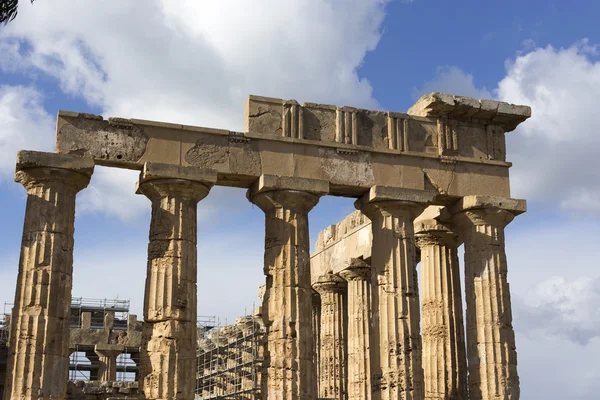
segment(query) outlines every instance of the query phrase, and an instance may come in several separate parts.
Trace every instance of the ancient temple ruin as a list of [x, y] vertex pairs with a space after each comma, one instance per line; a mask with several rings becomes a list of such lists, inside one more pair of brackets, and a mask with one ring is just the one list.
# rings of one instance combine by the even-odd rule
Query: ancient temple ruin
[[[196, 208], [215, 185], [247, 188], [247, 198], [265, 212], [265, 289], [262, 311], [264, 330], [260, 391], [263, 399], [446, 399], [499, 399], [520, 397], [504, 245], [504, 227], [526, 208], [524, 200], [511, 199], [504, 136], [531, 115], [529, 107], [436, 93], [422, 97], [407, 113], [384, 112], [250, 96], [246, 105], [246, 129], [240, 132], [134, 119], [115, 118], [61, 111], [58, 116], [55, 153], [19, 151], [15, 178], [28, 193], [8, 360], [4, 399], [65, 399], [69, 370], [69, 325], [73, 269], [72, 262], [76, 194], [87, 186], [96, 165], [140, 170], [136, 192], [147, 197], [152, 204], [144, 308], [144, 322], [140, 336], [139, 362], [140, 390], [146, 399], [194, 399], [197, 363]], [[352, 197], [361, 213], [355, 235], [332, 228], [314, 256], [311, 275], [308, 228], [308, 213], [324, 195]], [[456, 247], [464, 242], [466, 316], [463, 321]], [[418, 252], [422, 260], [421, 283], [416, 272]], [[364, 253], [351, 246], [353, 239]], [[423, 310], [418, 301], [421, 287]]]

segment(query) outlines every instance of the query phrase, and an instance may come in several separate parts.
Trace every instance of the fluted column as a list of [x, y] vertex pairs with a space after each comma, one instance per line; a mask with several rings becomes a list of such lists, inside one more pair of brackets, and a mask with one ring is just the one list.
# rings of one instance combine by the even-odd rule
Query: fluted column
[[211, 186], [216, 180], [216, 173], [192, 167], [177, 167], [147, 162], [140, 177], [139, 190], [152, 201], [152, 213], [149, 238], [147, 272], [144, 303], [144, 315], [145, 323], [141, 355], [141, 365], [144, 376], [144, 391], [147, 399], [193, 399], [195, 389], [197, 297], [196, 291], [197, 263], [197, 203], [208, 195]]
[[421, 278], [422, 324], [423, 360], [425, 391], [425, 399], [446, 400], [467, 400], [467, 369], [459, 267], [457, 248], [460, 244], [459, 236], [433, 219], [418, 220], [415, 224], [417, 244], [421, 251]]
[[88, 185], [94, 166], [93, 160], [80, 157], [28, 151], [19, 151], [15, 179], [27, 189], [27, 199], [17, 282], [11, 325], [10, 345], [4, 399], [65, 399], [69, 364], [69, 325], [73, 263], [73, 243], [76, 194]]
[[314, 357], [314, 362], [316, 374], [317, 390], [318, 392], [318, 385], [320, 381], [320, 344], [321, 304], [321, 300], [320, 296], [317, 291], [313, 290], [312, 301], [312, 306], [313, 316], [312, 323], [314, 346], [315, 350]]
[[100, 381], [109, 382], [116, 381], [117, 373], [117, 358], [124, 350], [124, 346], [111, 344], [97, 344], [94, 350], [98, 357], [99, 361], [99, 368], [98, 373]]
[[[308, 212], [317, 204], [320, 197], [313, 192], [328, 192], [328, 184], [319, 181], [286, 179], [264, 175], [248, 192], [248, 198], [264, 211], [266, 224], [264, 270], [266, 277], [266, 289], [263, 304], [263, 315], [267, 339], [263, 366], [265, 374], [262, 380], [262, 395], [264, 399], [275, 400], [283, 400], [300, 399], [313, 400], [317, 397], [316, 388], [316, 369], [314, 363], [314, 342], [312, 326], [312, 293], [310, 273]], [[305, 188], [312, 191], [294, 189]]]
[[418, 282], [416, 267], [416, 251], [413, 222], [416, 216], [425, 208], [421, 203], [431, 200], [434, 196], [418, 191], [406, 191], [387, 188], [375, 187], [355, 204], [372, 222], [372, 288], [373, 310], [373, 349], [378, 349], [380, 354], [374, 354], [372, 370], [373, 378], [373, 398], [378, 400], [399, 399], [423, 400], [423, 373], [421, 356], [420, 313]]
[[346, 399], [346, 344], [345, 331], [347, 310], [344, 297], [347, 284], [341, 277], [330, 273], [319, 277], [313, 288], [319, 293], [321, 300], [321, 311], [320, 326], [319, 397], [329, 399]]
[[505, 247], [504, 227], [517, 215], [525, 211], [526, 205], [524, 200], [519, 200], [479, 196], [467, 196], [449, 209], [465, 243], [465, 290], [467, 309], [466, 315], [469, 395], [471, 400], [509, 399], [514, 400], [519, 398], [520, 394], [515, 341], [513, 328], [509, 286], [507, 279], [507, 265]]
[[348, 400], [371, 400], [371, 313], [371, 266], [361, 259], [353, 259], [347, 268], [338, 274], [347, 281], [347, 304], [348, 310], [347, 333], [347, 364]]

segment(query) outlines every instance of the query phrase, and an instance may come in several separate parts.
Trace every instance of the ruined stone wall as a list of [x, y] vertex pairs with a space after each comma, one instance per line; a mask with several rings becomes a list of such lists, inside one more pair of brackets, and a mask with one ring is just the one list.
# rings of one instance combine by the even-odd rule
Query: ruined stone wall
[[139, 382], [113, 382], [87, 381], [69, 381], [67, 388], [67, 400], [99, 400], [144, 399], [143, 393], [139, 388]]
[[367, 260], [371, 257], [372, 232], [371, 227], [371, 222], [361, 211], [355, 211], [347, 216], [346, 218], [337, 224], [329, 226], [318, 234], [314, 252], [311, 256], [311, 280], [314, 284], [319, 277], [329, 272], [336, 274], [347, 268], [352, 258]]

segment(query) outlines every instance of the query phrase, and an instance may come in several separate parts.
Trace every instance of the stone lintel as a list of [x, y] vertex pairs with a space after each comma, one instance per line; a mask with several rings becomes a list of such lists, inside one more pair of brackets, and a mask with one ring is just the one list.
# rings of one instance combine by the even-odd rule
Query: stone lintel
[[100, 344], [100, 343], [95, 345], [95, 351], [106, 352], [121, 352], [125, 351], [125, 346], [117, 344]]
[[468, 97], [458, 96], [453, 96], [449, 94], [435, 92], [421, 97], [407, 112], [412, 116], [417, 116], [433, 118], [449, 118], [468, 122], [473, 121], [478, 121], [485, 124], [497, 125], [502, 127], [507, 132], [514, 130], [517, 126], [531, 116], [531, 107], [520, 105], [514, 105], [509, 103], [491, 100], [476, 100]]
[[355, 202], [355, 207], [358, 209], [362, 209], [366, 204], [383, 201], [403, 201], [421, 204], [425, 206], [434, 202], [438, 193], [432, 191], [408, 189], [382, 186], [373, 186], [370, 190]]
[[60, 154], [26, 150], [20, 150], [17, 154], [16, 170], [18, 171], [35, 168], [51, 168], [64, 169], [76, 172], [86, 176], [91, 177], [94, 169], [94, 160], [90, 158], [86, 158], [74, 155]]
[[[511, 164], [506, 161], [504, 132], [499, 126], [473, 121], [454, 120], [440, 125], [437, 119], [394, 113], [305, 103], [302, 107], [290, 101], [250, 97], [251, 109], [248, 132], [232, 132], [227, 130], [135, 119], [113, 118], [105, 120], [100, 116], [60, 111], [57, 120], [56, 153], [89, 157], [99, 165], [142, 171], [144, 163], [151, 162], [211, 169], [218, 172], [216, 185], [249, 188], [263, 175], [271, 175], [329, 181], [329, 193], [336, 196], [357, 197], [376, 185], [421, 190], [433, 189], [451, 198], [473, 195], [510, 196], [508, 170]], [[455, 137], [455, 141], [445, 142], [439, 138], [442, 132]]]
[[527, 210], [526, 200], [522, 199], [517, 199], [489, 196], [475, 196], [465, 196], [453, 204], [441, 210], [440, 220], [444, 221], [448, 219], [453, 215], [466, 211], [487, 209], [508, 211], [516, 216], [523, 213]]
[[323, 180], [304, 178], [297, 178], [263, 174], [250, 188], [247, 193], [248, 199], [252, 199], [256, 194], [277, 190], [289, 190], [300, 191], [314, 194], [319, 196], [329, 194], [329, 182]]
[[217, 181], [217, 173], [215, 170], [202, 168], [191, 166], [186, 166], [149, 162], [145, 162], [141, 175], [141, 181], [147, 181], [157, 179], [177, 179], [188, 180], [202, 183], [208, 186], [213, 186]]

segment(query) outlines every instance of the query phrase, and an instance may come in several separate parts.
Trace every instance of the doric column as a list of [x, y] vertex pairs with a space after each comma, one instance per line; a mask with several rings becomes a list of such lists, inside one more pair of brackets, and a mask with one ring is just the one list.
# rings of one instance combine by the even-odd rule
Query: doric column
[[313, 400], [317, 397], [316, 388], [316, 369], [314, 363], [314, 341], [312, 327], [312, 293], [310, 273], [308, 213], [319, 201], [319, 194], [328, 192], [328, 182], [303, 179], [294, 179], [263, 175], [259, 180], [248, 192], [248, 198], [264, 211], [266, 219], [265, 248], [265, 259], [266, 289], [263, 305], [263, 316], [267, 337], [263, 367], [267, 377], [262, 380], [262, 392], [264, 398], [279, 400], [305, 399]]
[[347, 303], [348, 311], [347, 334], [347, 378], [348, 386], [347, 391], [349, 400], [371, 400], [371, 357], [370, 353], [371, 345], [371, 283], [371, 266], [361, 259], [352, 259], [348, 267], [339, 273], [347, 282]]
[[69, 324], [72, 283], [73, 257], [73, 243], [76, 194], [88, 185], [94, 166], [93, 160], [75, 156], [28, 151], [20, 151], [17, 156], [15, 180], [27, 189], [27, 199], [17, 282], [11, 325], [10, 345], [4, 399], [65, 399], [69, 365]]
[[152, 212], [149, 239], [147, 272], [144, 303], [144, 316], [145, 322], [141, 355], [141, 364], [144, 382], [144, 391], [147, 399], [193, 399], [195, 390], [197, 297], [196, 290], [197, 264], [197, 203], [208, 195], [210, 188], [216, 181], [216, 172], [192, 167], [181, 167], [151, 163], [146, 163], [141, 174], [138, 190], [152, 201]]
[[462, 199], [448, 210], [452, 220], [457, 226], [464, 241], [465, 249], [465, 290], [467, 309], [466, 315], [469, 395], [472, 400], [506, 399], [517, 400], [520, 394], [514, 331], [512, 325], [512, 317], [509, 286], [507, 279], [507, 266], [505, 248], [504, 228], [517, 215], [527, 210], [525, 200], [520, 200], [482, 196], [469, 196]]
[[418, 246], [421, 251], [421, 277], [423, 362], [425, 390], [425, 399], [446, 400], [467, 400], [467, 369], [459, 267], [457, 249], [460, 244], [459, 236], [433, 218], [429, 219], [427, 215], [426, 219], [419, 218], [415, 223], [415, 232]]
[[416, 216], [422, 212], [425, 202], [433, 200], [433, 195], [427, 192], [379, 187], [374, 187], [355, 204], [372, 222], [372, 259], [373, 337], [373, 349], [378, 349], [380, 354], [375, 354], [372, 366], [373, 382], [373, 398], [385, 400], [392, 399], [423, 399], [423, 372], [421, 358], [420, 311], [417, 273], [416, 268], [416, 251], [413, 222]]
[[124, 350], [124, 346], [111, 344], [97, 344], [94, 349], [99, 359], [99, 368], [98, 373], [100, 381], [109, 382], [116, 381], [117, 371], [116, 372], [117, 364], [117, 358]]
[[312, 296], [312, 324], [314, 344], [315, 351], [314, 356], [314, 363], [316, 372], [317, 392], [319, 388], [318, 385], [320, 381], [320, 340], [321, 318], [321, 299], [319, 293], [313, 289]]
[[319, 397], [329, 399], [338, 399], [342, 400], [346, 398], [346, 346], [345, 331], [347, 310], [344, 297], [347, 284], [342, 277], [329, 273], [319, 277], [317, 281], [313, 284], [313, 288], [319, 293], [321, 300], [320, 335], [319, 388]]

